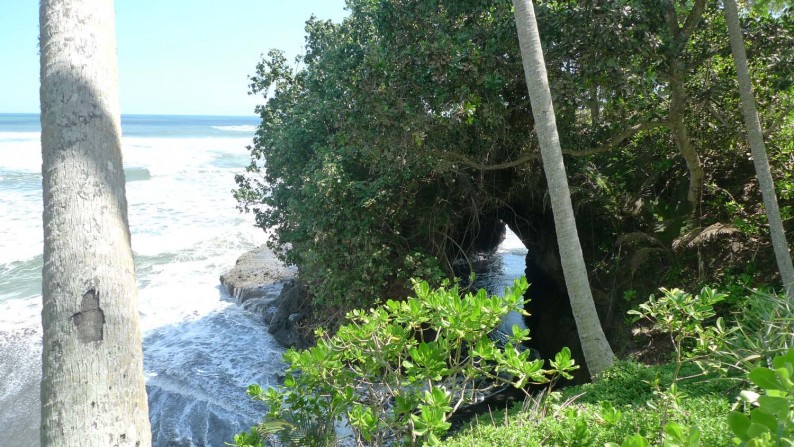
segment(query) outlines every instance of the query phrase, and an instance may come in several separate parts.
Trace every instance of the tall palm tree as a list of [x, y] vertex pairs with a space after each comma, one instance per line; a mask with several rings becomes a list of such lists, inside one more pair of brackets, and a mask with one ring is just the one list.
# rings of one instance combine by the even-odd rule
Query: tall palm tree
[[739, 21], [737, 6], [734, 0], [723, 0], [732, 54], [733, 52], [737, 73], [743, 114], [747, 129], [749, 143], [768, 219], [774, 252], [785, 290], [790, 301], [794, 302], [794, 268], [786, 239], [769, 164], [757, 111], [749, 73], [748, 63]]
[[603, 332], [594, 304], [576, 226], [557, 129], [556, 122], [533, 4], [531, 0], [513, 0], [514, 9], [522, 60], [537, 133], [540, 145], [543, 165], [548, 185], [564, 276], [585, 359], [590, 373], [594, 377], [614, 363], [614, 355]]
[[40, 5], [41, 107], [44, 212], [43, 323], [43, 373], [41, 387], [41, 442], [43, 446], [151, 446], [151, 436], [144, 380], [135, 273], [130, 243], [121, 150], [113, 2], [109, 0], [42, 0]]

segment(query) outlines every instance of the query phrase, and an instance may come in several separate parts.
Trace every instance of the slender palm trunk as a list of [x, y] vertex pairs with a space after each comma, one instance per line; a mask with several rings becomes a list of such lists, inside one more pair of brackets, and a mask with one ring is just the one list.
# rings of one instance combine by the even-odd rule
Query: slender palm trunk
[[43, 329], [43, 373], [41, 387], [41, 442], [43, 446], [103, 447], [108, 446], [151, 446], [138, 315], [137, 289], [130, 243], [121, 152], [113, 0], [42, 0], [40, 7], [42, 165], [44, 206]]
[[794, 269], [778, 205], [774, 184], [771, 173], [755, 102], [738, 14], [737, 6], [734, 0], [723, 0], [732, 53], [734, 57], [736, 67], [743, 113], [748, 133], [748, 138], [768, 220], [774, 252], [785, 290], [790, 300], [794, 303]]
[[592, 376], [596, 376], [614, 363], [614, 355], [603, 332], [593, 300], [576, 226], [557, 129], [556, 122], [533, 4], [531, 0], [513, 0], [518, 35], [526, 81], [529, 92], [536, 130], [540, 144], [542, 160], [550, 194], [560, 254], [567, 288], [586, 362]]

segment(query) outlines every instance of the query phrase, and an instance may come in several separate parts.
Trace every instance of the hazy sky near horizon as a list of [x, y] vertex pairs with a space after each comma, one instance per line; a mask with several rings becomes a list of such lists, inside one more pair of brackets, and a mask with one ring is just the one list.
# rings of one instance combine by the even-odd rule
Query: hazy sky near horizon
[[[273, 48], [284, 50], [290, 61], [303, 50], [305, 21], [313, 14], [319, 18], [340, 21], [347, 15], [343, 0], [115, 0], [121, 109], [123, 114], [254, 115], [254, 105], [262, 102], [262, 98], [248, 95], [248, 76], [253, 74], [261, 55]], [[39, 104], [38, 0], [0, 0], [0, 109], [0, 113], [38, 113]]]

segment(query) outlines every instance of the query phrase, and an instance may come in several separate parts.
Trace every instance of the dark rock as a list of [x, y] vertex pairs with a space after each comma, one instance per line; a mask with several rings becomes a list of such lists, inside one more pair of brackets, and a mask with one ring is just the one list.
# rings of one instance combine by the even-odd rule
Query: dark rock
[[285, 282], [280, 282], [257, 289], [263, 291], [264, 295], [260, 297], [254, 297], [246, 299], [242, 304], [243, 308], [250, 312], [261, 316], [264, 323], [269, 324], [277, 309], [277, 301], [283, 286]]
[[279, 343], [287, 347], [291, 347], [302, 349], [310, 346], [310, 340], [300, 326], [301, 321], [304, 319], [303, 307], [307, 300], [307, 290], [304, 284], [298, 281], [290, 280], [284, 284], [279, 296], [274, 303], [276, 310], [269, 322], [269, 331]]

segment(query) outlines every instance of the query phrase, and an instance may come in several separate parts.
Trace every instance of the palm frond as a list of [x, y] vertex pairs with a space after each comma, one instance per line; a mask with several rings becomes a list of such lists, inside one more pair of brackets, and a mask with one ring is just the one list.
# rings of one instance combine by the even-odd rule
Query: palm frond
[[736, 227], [731, 224], [724, 224], [719, 222], [704, 228], [695, 228], [686, 233], [675, 240], [672, 245], [673, 249], [676, 250], [683, 247], [688, 248], [693, 248], [701, 245], [719, 236], [731, 234], [735, 233], [739, 231]]

